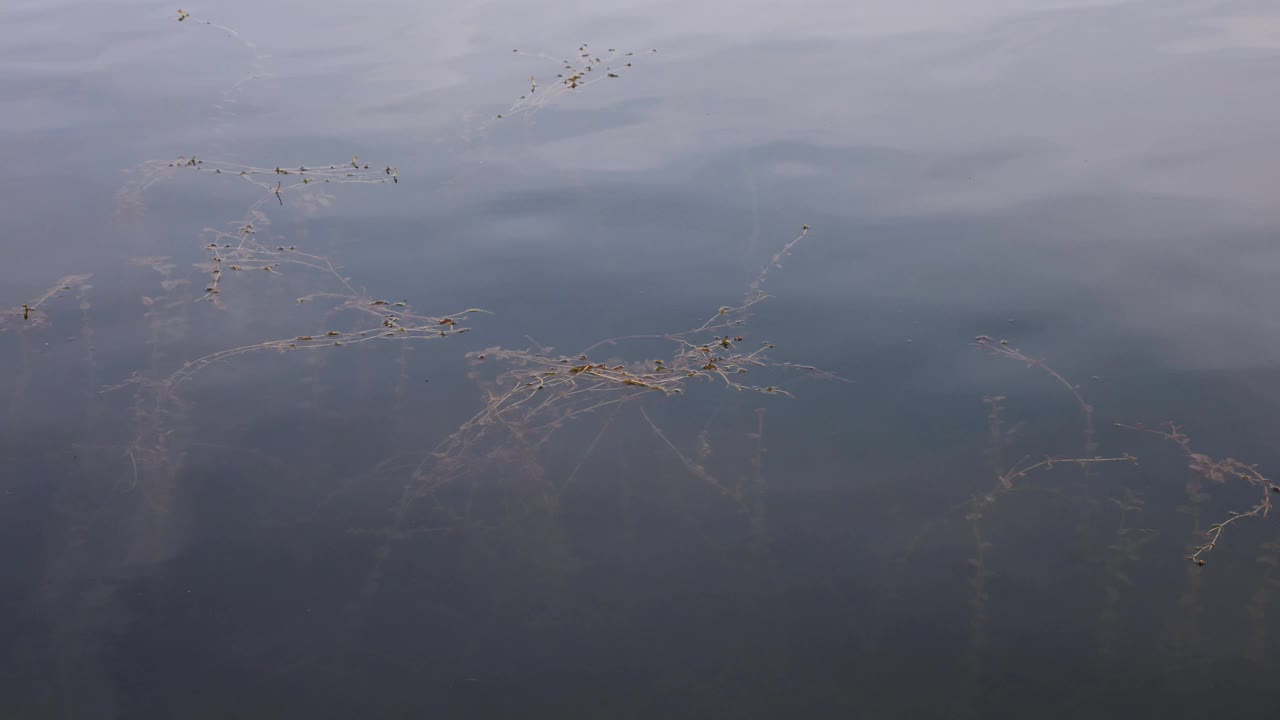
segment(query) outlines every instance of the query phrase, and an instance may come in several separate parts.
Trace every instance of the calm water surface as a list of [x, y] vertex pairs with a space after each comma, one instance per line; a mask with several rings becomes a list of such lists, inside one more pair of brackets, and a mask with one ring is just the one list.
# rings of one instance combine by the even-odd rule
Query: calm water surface
[[1280, 695], [1280, 537], [1268, 512], [1280, 412], [1279, 143], [1273, 82], [1280, 70], [1280, 12], [1266, 2], [728, 2], [474, 3], [226, 2], [185, 9], [148, 1], [9, 0], [0, 11], [0, 213], [4, 261], [0, 268], [0, 716], [13, 718], [684, 717], [1026, 718], [1262, 716]]

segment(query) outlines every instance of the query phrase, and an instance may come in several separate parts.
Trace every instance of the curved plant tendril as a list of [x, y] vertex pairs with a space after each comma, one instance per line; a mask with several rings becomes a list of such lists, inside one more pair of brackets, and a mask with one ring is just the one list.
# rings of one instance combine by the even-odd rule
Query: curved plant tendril
[[[1201, 567], [1206, 564], [1205, 556], [1217, 547], [1227, 527], [1246, 518], [1267, 517], [1270, 513], [1273, 494], [1280, 494], [1280, 485], [1261, 474], [1256, 465], [1247, 464], [1233, 458], [1219, 459], [1192, 451], [1190, 438], [1181, 427], [1170, 421], [1164, 424], [1164, 429], [1148, 428], [1144, 426], [1115, 423], [1116, 427], [1153, 434], [1176, 444], [1189, 460], [1188, 466], [1194, 477], [1216, 484], [1224, 484], [1230, 479], [1238, 479], [1256, 488], [1259, 493], [1259, 501], [1246, 511], [1229, 511], [1226, 519], [1209, 525], [1203, 532], [1205, 543], [1193, 546], [1186, 559]], [[1189, 488], [1191, 494], [1199, 494], [1199, 487]]]
[[1010, 346], [1007, 340], [994, 341], [988, 336], [982, 335], [974, 338], [974, 345], [993, 354], [1025, 363], [1027, 367], [1032, 367], [1040, 369], [1069, 391], [1079, 407], [1085, 422], [1085, 454], [1094, 453], [1096, 447], [1094, 417], [1094, 410], [1091, 404], [1086, 401], [1080, 391], [1079, 386], [1069, 381], [1057, 371], [1039, 359], [1033, 358]]

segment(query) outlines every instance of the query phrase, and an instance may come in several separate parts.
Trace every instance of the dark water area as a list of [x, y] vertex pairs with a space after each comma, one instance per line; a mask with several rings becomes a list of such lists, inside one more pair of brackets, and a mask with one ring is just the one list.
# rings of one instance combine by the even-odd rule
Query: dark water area
[[1278, 160], [1273, 79], [1280, 70], [1280, 12], [1264, 2], [757, 2], [453, 3], [227, 2], [183, 10], [153, 2], [9, 0], [0, 10], [0, 249], [0, 718], [698, 717], [1020, 718], [1265, 716], [1280, 694], [1280, 539], [1269, 503], [1280, 494], [1280, 373]]

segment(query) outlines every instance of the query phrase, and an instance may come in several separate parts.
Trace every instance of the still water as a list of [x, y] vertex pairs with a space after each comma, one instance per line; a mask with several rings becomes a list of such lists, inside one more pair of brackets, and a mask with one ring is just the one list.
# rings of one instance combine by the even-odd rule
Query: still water
[[693, 717], [1025, 718], [1262, 716], [1280, 695], [1280, 538], [1270, 511], [1280, 418], [1279, 141], [1273, 80], [1280, 71], [1280, 15], [1273, 3], [1068, 0], [717, 2], [482, 3], [230, 1], [183, 9], [148, 1], [8, 0], [0, 10], [0, 248], [0, 399], [0, 716], [8, 718]]

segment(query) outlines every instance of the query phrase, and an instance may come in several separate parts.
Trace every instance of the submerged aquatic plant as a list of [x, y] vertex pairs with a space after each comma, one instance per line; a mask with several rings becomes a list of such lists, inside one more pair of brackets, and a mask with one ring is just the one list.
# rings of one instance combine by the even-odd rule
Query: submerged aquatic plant
[[[548, 348], [512, 349], [493, 347], [469, 354], [473, 376], [484, 390], [484, 406], [412, 468], [388, 526], [376, 532], [386, 538], [377, 553], [378, 567], [371, 575], [364, 594], [375, 591], [393, 540], [443, 530], [457, 524], [491, 524], [493, 519], [478, 516], [481, 496], [512, 492], [547, 510], [554, 508], [584, 462], [563, 478], [548, 477], [539, 460], [540, 452], [572, 422], [595, 417], [600, 429], [587, 448], [588, 455], [623, 408], [634, 406], [648, 427], [694, 476], [731, 502], [758, 530], [762, 527], [764, 481], [759, 469], [763, 448], [763, 413], [758, 415], [753, 477], [724, 482], [705, 465], [711, 449], [704, 433], [697, 454], [683, 453], [643, 407], [643, 399], [680, 397], [692, 383], [709, 383], [736, 392], [790, 396], [780, 384], [749, 382], [755, 372], [780, 371], [845, 382], [842, 378], [811, 366], [771, 360], [772, 343], [746, 341], [746, 324], [754, 307], [769, 297], [761, 288], [769, 270], [808, 233], [807, 225], [761, 272], [740, 304], [721, 307], [693, 328], [658, 334], [623, 337], [599, 341], [576, 353], [558, 354]], [[664, 341], [671, 349], [664, 357], [640, 356], [622, 360], [597, 357], [604, 346], [615, 359], [624, 343], [637, 340]], [[428, 520], [422, 525], [422, 508]]]
[[1024, 363], [1027, 367], [1036, 368], [1047, 374], [1063, 387], [1067, 389], [1079, 407], [1084, 420], [1085, 455], [1094, 452], [1096, 445], [1093, 406], [1085, 400], [1078, 385], [1069, 381], [1060, 373], [1048, 365], [1042, 360], [1031, 357], [1014, 348], [1006, 340], [994, 341], [990, 336], [980, 335], [974, 339], [974, 345], [996, 356], [1004, 357]]
[[92, 274], [73, 274], [60, 278], [42, 294], [19, 305], [0, 315], [0, 332], [13, 329], [46, 327], [49, 323], [48, 316], [42, 309], [48, 302], [60, 296], [74, 291], [83, 292], [89, 287], [88, 281], [92, 278]]
[[266, 64], [270, 56], [259, 48], [258, 44], [248, 38], [238, 30], [223, 24], [197, 16], [183, 9], [178, 9], [176, 20], [187, 25], [206, 27], [217, 31], [240, 46], [249, 57], [249, 67], [239, 79], [221, 92], [221, 98], [214, 107], [215, 115], [220, 124], [224, 125], [232, 121], [234, 114], [232, 108], [238, 102], [246, 87], [252, 82], [268, 75]]
[[181, 156], [167, 165], [172, 168], [183, 168], [201, 172], [238, 177], [268, 192], [283, 206], [283, 197], [285, 193], [302, 189], [314, 183], [371, 184], [399, 183], [398, 169], [389, 165], [384, 168], [371, 167], [367, 162], [361, 163], [357, 153], [349, 163], [341, 164], [301, 165], [283, 168], [278, 165], [271, 168], [216, 161], [206, 161], [195, 156]]
[[1203, 568], [1208, 553], [1217, 548], [1227, 527], [1248, 518], [1264, 518], [1270, 515], [1273, 494], [1280, 494], [1280, 485], [1263, 475], [1256, 465], [1248, 464], [1233, 458], [1218, 459], [1192, 450], [1190, 437], [1175, 422], [1169, 421], [1160, 429], [1117, 423], [1116, 427], [1153, 434], [1177, 445], [1187, 458], [1193, 478], [1187, 490], [1195, 504], [1202, 494], [1200, 482], [1205, 481], [1219, 485], [1233, 479], [1241, 481], [1256, 488], [1259, 494], [1257, 503], [1246, 511], [1229, 511], [1226, 519], [1212, 523], [1203, 531], [1197, 530], [1206, 539], [1202, 544], [1194, 545], [1186, 559]]
[[996, 487], [989, 491], [974, 495], [960, 506], [968, 509], [965, 519], [969, 524], [974, 546], [974, 555], [967, 560], [972, 569], [969, 580], [970, 630], [970, 672], [974, 680], [983, 671], [988, 642], [989, 617], [987, 607], [989, 599], [988, 580], [993, 574], [987, 563], [988, 552], [992, 546], [985, 525], [999, 499], [1021, 487], [1021, 483], [1036, 473], [1050, 471], [1060, 465], [1076, 466], [1087, 472], [1094, 467], [1113, 463], [1136, 464], [1137, 458], [1127, 453], [1117, 456], [1088, 455], [1096, 448], [1092, 405], [1086, 401], [1078, 387], [1042, 360], [1035, 359], [1010, 346], [1006, 340], [997, 342], [982, 334], [973, 341], [978, 347], [995, 355], [1023, 362], [1029, 367], [1038, 368], [1067, 390], [1080, 408], [1084, 423], [1085, 456], [1050, 456], [1037, 461], [1027, 454], [1011, 465], [1006, 464], [1007, 449], [1021, 426], [1006, 428], [1004, 422], [1004, 396], [986, 397], [988, 432], [992, 442], [987, 454], [995, 474]]
[[602, 81], [621, 77], [620, 73], [633, 66], [634, 52], [623, 52], [611, 47], [600, 53], [584, 43], [569, 57], [559, 58], [549, 54], [515, 48], [513, 52], [555, 64], [557, 71], [554, 80], [539, 85], [536, 74], [530, 76], [530, 90], [496, 116], [496, 119], [510, 118], [537, 112], [561, 95], [582, 89]]
[[[284, 278], [294, 272], [310, 274], [329, 287], [308, 281], [311, 291], [295, 300], [298, 305], [322, 303], [328, 308], [326, 325], [306, 327], [288, 335], [225, 348], [187, 361], [166, 374], [136, 375], [104, 391], [136, 386], [150, 399], [144, 401], [141, 395], [134, 411], [141, 431], [129, 450], [133, 457], [156, 454], [154, 465], [166, 467], [170, 464], [164, 456], [173, 454], [173, 449], [151, 452], [164, 444], [158, 440], [183, 412], [178, 389], [205, 368], [248, 354], [263, 351], [315, 351], [379, 341], [408, 342], [446, 338], [470, 332], [466, 319], [485, 310], [469, 307], [440, 315], [417, 312], [408, 301], [383, 299], [354, 284], [331, 259], [297, 247], [268, 242], [270, 219], [264, 208], [271, 197], [280, 198], [284, 193], [308, 191], [313, 182], [380, 184], [397, 179], [393, 168], [372, 170], [355, 156], [345, 166], [334, 163], [284, 170], [186, 158], [168, 165], [200, 172], [242, 178], [271, 192], [251, 204], [232, 232], [206, 227], [199, 247], [207, 259], [194, 266], [207, 280], [195, 285], [175, 273], [176, 265], [166, 258], [143, 258], [140, 263], [161, 273], [163, 294], [143, 298], [154, 333], [165, 333], [171, 315], [192, 301], [206, 301], [222, 309], [226, 291], [256, 277]], [[335, 328], [332, 318], [339, 313], [355, 317], [356, 322]], [[260, 178], [267, 175], [284, 176], [291, 180], [288, 186], [279, 181], [273, 186]], [[195, 286], [194, 298], [185, 295], [184, 288]], [[172, 475], [171, 466], [160, 475]]]

